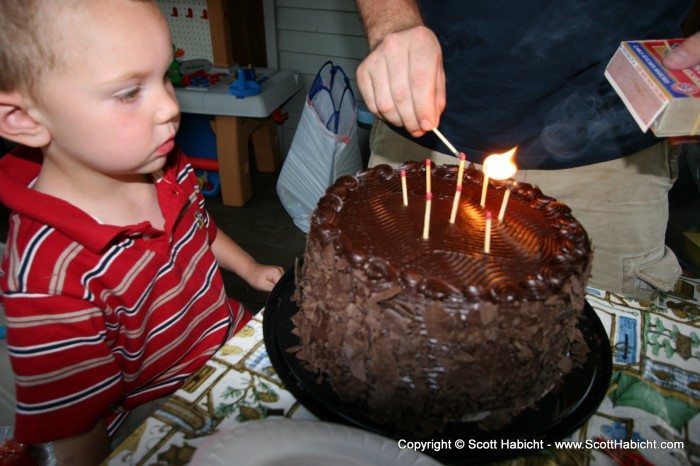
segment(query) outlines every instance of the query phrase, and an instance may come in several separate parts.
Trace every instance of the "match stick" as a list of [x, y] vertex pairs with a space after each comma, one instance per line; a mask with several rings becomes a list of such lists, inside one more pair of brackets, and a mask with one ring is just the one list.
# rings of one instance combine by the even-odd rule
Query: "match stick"
[[455, 156], [459, 156], [459, 152], [456, 149], [444, 136], [437, 128], [433, 128], [433, 130], [432, 130], [442, 141]]
[[455, 221], [460, 198], [462, 190], [462, 186], [459, 184], [456, 188], [455, 194], [453, 199], [453, 203], [449, 223], [454, 224]]
[[485, 232], [484, 251], [485, 255], [490, 253], [491, 231], [492, 215], [490, 211], [486, 211], [485, 216], [486, 220], [485, 221]]
[[458, 171], [457, 182], [457, 186], [462, 186], [463, 181], [463, 177], [465, 162], [466, 157], [464, 153], [460, 153], [459, 158], [460, 156], [460, 161]]
[[423, 239], [427, 240], [429, 237], [430, 220], [431, 214], [431, 209], [432, 193], [428, 192], [426, 195], [426, 200], [424, 220]]
[[431, 185], [431, 159], [426, 159], [425, 161], [426, 173], [426, 193], [430, 193], [432, 192]]
[[480, 203], [480, 205], [483, 209], [485, 206], [485, 204], [488, 186], [489, 179], [488, 175], [484, 174], [484, 175], [481, 198]]
[[403, 204], [404, 206], [408, 206], [407, 185], [406, 177], [406, 173], [405, 169], [401, 169], [401, 180], [402, 192]]
[[693, 136], [697, 135], [698, 129], [700, 126], [700, 114], [698, 114], [692, 129], [690, 135]]
[[512, 188], [516, 186], [517, 182], [513, 181], [512, 183], [509, 182], [505, 190], [504, 195], [501, 207], [498, 216], [498, 220], [502, 222], [504, 219], [505, 212], [509, 199]]

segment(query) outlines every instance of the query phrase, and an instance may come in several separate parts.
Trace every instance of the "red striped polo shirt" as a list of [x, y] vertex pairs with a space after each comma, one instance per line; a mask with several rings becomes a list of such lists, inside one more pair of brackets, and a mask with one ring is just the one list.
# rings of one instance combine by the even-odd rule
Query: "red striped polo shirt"
[[20, 147], [0, 160], [0, 199], [12, 210], [7, 248], [0, 271], [0, 283], [7, 324], [7, 342], [16, 382], [17, 403], [15, 439], [23, 443], [41, 443], [73, 435], [93, 427], [98, 418], [104, 417], [111, 433], [130, 408], [173, 392], [198, 369], [245, 320], [243, 308], [226, 296], [221, 275], [210, 247], [218, 231], [205, 209], [194, 172], [178, 150], [170, 154], [161, 178], [154, 182], [165, 221], [164, 231], [153, 228], [149, 222], [124, 227], [102, 224], [78, 208], [62, 200], [28, 188], [40, 171], [41, 155], [37, 150]]

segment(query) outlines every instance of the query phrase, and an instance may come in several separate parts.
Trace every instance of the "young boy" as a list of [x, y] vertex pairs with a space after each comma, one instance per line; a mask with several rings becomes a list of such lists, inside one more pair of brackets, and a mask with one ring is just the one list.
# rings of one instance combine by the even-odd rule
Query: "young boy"
[[0, 30], [0, 136], [20, 144], [19, 148], [0, 160], [0, 198], [13, 212], [0, 278], [8, 330], [7, 339], [16, 380], [17, 398], [15, 440], [29, 445], [47, 444], [60, 463], [97, 464], [109, 452], [109, 437], [132, 408], [173, 392], [215, 352], [247, 319], [241, 306], [226, 297], [219, 265], [238, 274], [254, 287], [269, 292], [283, 273], [279, 267], [259, 265], [217, 227], [206, 213], [193, 171], [173, 143], [179, 123], [179, 108], [167, 71], [173, 58], [171, 39], [165, 19], [154, 1], [124, 0], [13, 0], [3, 2]]

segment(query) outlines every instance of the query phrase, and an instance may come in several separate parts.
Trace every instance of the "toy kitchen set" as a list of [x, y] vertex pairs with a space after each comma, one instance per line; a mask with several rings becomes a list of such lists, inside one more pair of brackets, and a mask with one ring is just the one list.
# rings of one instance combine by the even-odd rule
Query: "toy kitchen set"
[[176, 141], [190, 159], [202, 182], [202, 190], [205, 195], [221, 195], [225, 205], [243, 206], [252, 196], [248, 142], [253, 145], [257, 170], [263, 172], [275, 172], [281, 164], [277, 125], [285, 119], [278, 109], [302, 87], [295, 72], [253, 67], [234, 63], [229, 18], [236, 11], [229, 11], [229, 2], [222, 0], [200, 0], [178, 1], [159, 0], [159, 5], [170, 25], [175, 51], [175, 60], [171, 66], [170, 73], [182, 114], [182, 123]]

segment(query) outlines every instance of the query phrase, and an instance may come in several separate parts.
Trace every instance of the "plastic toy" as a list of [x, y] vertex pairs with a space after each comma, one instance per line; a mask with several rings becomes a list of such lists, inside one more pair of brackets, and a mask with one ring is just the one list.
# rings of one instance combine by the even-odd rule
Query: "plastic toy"
[[244, 73], [246, 80], [251, 81], [255, 81], [256, 77], [255, 67], [254, 69], [250, 63], [247, 68], [244, 69]]
[[182, 76], [182, 84], [186, 87], [197, 87], [206, 88], [218, 82], [228, 75], [225, 73], [214, 73], [210, 74], [203, 70], [199, 70], [192, 73], [186, 74]]
[[248, 80], [246, 78], [246, 73], [244, 68], [239, 68], [238, 72], [238, 76], [237, 81], [233, 82], [229, 88], [229, 93], [239, 98], [242, 98], [259, 94], [261, 91], [261, 87], [257, 82]]
[[177, 49], [174, 43], [173, 45], [173, 49], [175, 57], [169, 66], [168, 71], [168, 77], [172, 84], [177, 87], [181, 85], [182, 75], [180, 71], [180, 64], [177, 58]]
[[202, 193], [205, 197], [217, 197], [220, 193], [220, 179], [218, 171], [200, 170], [194, 170], [200, 184], [200, 189]]

